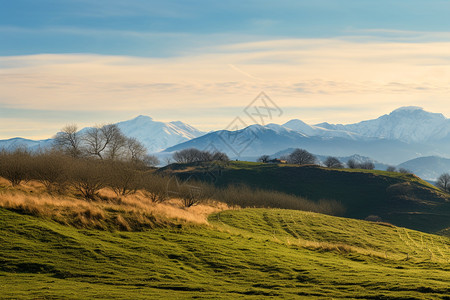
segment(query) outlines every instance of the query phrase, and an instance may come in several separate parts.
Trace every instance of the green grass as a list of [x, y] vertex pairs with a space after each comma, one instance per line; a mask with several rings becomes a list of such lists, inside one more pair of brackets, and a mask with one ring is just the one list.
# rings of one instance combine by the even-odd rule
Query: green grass
[[314, 201], [327, 200], [335, 200], [341, 203], [346, 209], [344, 216], [353, 218], [364, 219], [371, 215], [379, 216], [383, 221], [418, 230], [433, 233], [450, 227], [450, 196], [442, 192], [427, 182], [411, 174], [403, 174], [399, 173], [373, 170], [349, 169], [330, 169], [314, 166], [283, 165], [233, 161], [227, 164], [222, 164], [220, 174], [212, 177], [210, 170], [216, 170], [210, 163], [176, 164], [163, 168], [159, 172], [174, 174], [185, 179], [190, 177], [205, 181], [212, 180], [217, 187], [244, 184], [254, 188], [273, 190], [306, 198]]
[[450, 239], [387, 225], [290, 210], [268, 209], [248, 209], [222, 212], [210, 216], [211, 226], [183, 226], [179, 228], [159, 228], [141, 232], [113, 232], [77, 229], [34, 217], [22, 215], [0, 208], [0, 279], [1, 299], [48, 299], [143, 299], [178, 298], [227, 299], [242, 298], [259, 299], [264, 296], [276, 298], [307, 298], [420, 299], [450, 299]]

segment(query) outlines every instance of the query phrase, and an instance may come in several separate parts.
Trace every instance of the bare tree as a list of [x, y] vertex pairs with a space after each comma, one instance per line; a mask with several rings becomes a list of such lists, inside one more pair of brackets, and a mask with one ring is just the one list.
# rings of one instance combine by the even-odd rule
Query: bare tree
[[217, 151], [213, 152], [206, 151], [202, 151], [195, 148], [183, 149], [185, 150], [178, 151], [173, 154], [173, 158], [176, 162], [181, 163], [203, 162], [214, 161], [229, 161], [229, 157], [225, 153]]
[[324, 165], [329, 168], [343, 168], [343, 165], [338, 158], [329, 156], [326, 160], [325, 159]]
[[203, 152], [197, 149], [193, 148], [188, 148], [190, 149], [185, 149], [174, 153], [173, 158], [177, 163], [189, 163], [201, 161], [206, 158], [206, 157]]
[[373, 162], [364, 162], [360, 164], [359, 163], [359, 168], [362, 169], [372, 170], [375, 169], [375, 166]]
[[449, 173], [445, 173], [441, 175], [440, 175], [437, 181], [436, 186], [444, 191], [449, 192], [450, 192], [450, 175]]
[[143, 186], [149, 199], [153, 202], [161, 202], [165, 201], [168, 197], [168, 185], [169, 179], [165, 177], [159, 175], [151, 174], [147, 174], [144, 178], [143, 182]]
[[388, 172], [396, 172], [397, 170], [395, 166], [388, 166], [386, 170]]
[[144, 145], [135, 138], [127, 138], [126, 140], [126, 144], [128, 155], [128, 159], [131, 161], [136, 162], [140, 162], [144, 161], [145, 157], [147, 154], [147, 150]]
[[184, 207], [190, 207], [196, 205], [200, 203], [208, 198], [208, 188], [204, 185], [198, 182], [190, 182], [186, 183], [182, 184], [184, 185], [179, 186], [179, 197], [183, 203]]
[[30, 179], [30, 170], [31, 154], [24, 148], [19, 148], [12, 152], [8, 152], [3, 149], [0, 153], [0, 175], [9, 181], [14, 186], [19, 185], [22, 181]]
[[160, 161], [156, 156], [152, 155], [145, 155], [142, 161], [145, 166], [150, 167], [155, 167], [160, 164]]
[[170, 165], [172, 162], [172, 157], [166, 157], [165, 160], [166, 165]]
[[129, 162], [113, 161], [109, 161], [107, 166], [106, 183], [116, 194], [118, 196], [122, 196], [129, 195], [135, 193], [138, 189], [142, 187], [142, 177], [139, 171], [136, 169], [134, 164]]
[[114, 131], [115, 131], [112, 135], [111, 140], [106, 149], [106, 154], [108, 159], [113, 160], [117, 160], [122, 159], [125, 154], [126, 150], [127, 142], [127, 138], [125, 137], [117, 126], [115, 126]]
[[413, 173], [409, 170], [404, 168], [400, 168], [398, 171], [400, 172], [398, 173], [407, 174], [411, 174]]
[[314, 155], [303, 149], [295, 149], [288, 157], [288, 163], [295, 164], [303, 165], [308, 164], [315, 164], [316, 162], [316, 158]]
[[85, 145], [84, 150], [90, 155], [100, 157], [98, 158], [103, 159], [102, 154], [102, 152], [106, 149], [107, 143], [109, 141], [107, 141], [103, 138], [102, 133], [100, 129], [98, 126], [87, 129], [83, 137], [83, 138]]
[[111, 154], [111, 146], [114, 154], [112, 155], [116, 155], [118, 150], [123, 147], [123, 141], [124, 137], [120, 130], [116, 124], [109, 124], [101, 126], [97, 126], [87, 129], [83, 137], [85, 145], [85, 149], [88, 154], [103, 159], [106, 151], [110, 150], [110, 156]]
[[101, 161], [90, 159], [82, 159], [76, 161], [73, 165], [70, 171], [70, 179], [71, 183], [75, 189], [79, 191], [86, 199], [96, 200], [98, 195], [98, 191], [106, 186], [107, 182], [106, 175], [108, 171], [104, 166], [106, 165]]
[[217, 151], [212, 153], [212, 159], [215, 161], [219, 161], [228, 162], [229, 160], [229, 159], [228, 155], [222, 152]]
[[81, 145], [82, 137], [78, 131], [78, 127], [74, 124], [70, 124], [72, 125], [67, 125], [59, 132], [55, 135], [53, 147], [58, 150], [64, 152], [64, 153], [73, 157], [79, 157], [82, 153], [81, 149]]
[[269, 155], [263, 155], [259, 157], [257, 161], [259, 162], [266, 163], [269, 161], [270, 157]]
[[32, 157], [32, 161], [30, 162], [32, 170], [31, 171], [31, 176], [35, 179], [41, 182], [46, 187], [49, 192], [63, 192], [68, 184], [68, 170], [70, 170], [73, 162], [73, 159], [58, 152], [46, 152], [37, 154]]
[[349, 159], [347, 163], [348, 168], [353, 169], [355, 169], [359, 168], [359, 164], [353, 159]]

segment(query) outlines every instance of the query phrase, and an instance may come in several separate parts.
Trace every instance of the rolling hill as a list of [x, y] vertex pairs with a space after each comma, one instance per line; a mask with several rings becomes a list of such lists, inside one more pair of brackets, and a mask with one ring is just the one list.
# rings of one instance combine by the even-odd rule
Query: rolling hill
[[268, 209], [250, 209], [222, 212], [209, 216], [210, 225], [187, 225], [177, 228], [156, 228], [140, 232], [114, 232], [94, 230], [81, 230], [0, 208], [0, 283], [3, 299], [131, 299], [172, 299], [176, 298], [219, 299], [243, 298], [260, 299], [264, 297], [280, 298], [387, 299], [446, 299], [450, 292], [450, 239], [383, 224], [334, 217], [299, 211]]
[[407, 161], [403, 163], [398, 166], [399, 167], [405, 168], [412, 171], [417, 175], [423, 178], [429, 179], [435, 181], [441, 174], [446, 173], [450, 173], [450, 159], [445, 158], [436, 156], [431, 156], [427, 157], [422, 157]]
[[185, 180], [191, 178], [206, 181], [212, 181], [215, 185], [223, 187], [234, 185], [245, 184], [252, 187], [278, 191], [303, 197], [314, 201], [327, 200], [335, 200], [341, 203], [346, 210], [344, 216], [358, 219], [375, 218], [398, 225], [427, 232], [437, 232], [446, 228], [450, 227], [450, 196], [442, 192], [430, 184], [411, 174], [392, 173], [383, 171], [375, 171], [352, 169], [329, 169], [321, 167], [308, 165], [304, 166], [268, 164], [231, 161], [227, 164], [196, 163], [190, 164], [173, 164], [161, 169], [160, 172], [177, 176]]

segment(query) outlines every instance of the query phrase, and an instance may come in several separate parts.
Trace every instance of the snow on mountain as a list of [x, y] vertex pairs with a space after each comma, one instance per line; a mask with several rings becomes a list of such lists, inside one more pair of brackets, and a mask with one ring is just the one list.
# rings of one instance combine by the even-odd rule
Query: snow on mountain
[[[298, 119], [293, 119], [282, 125], [285, 127], [305, 134], [309, 136], [332, 137], [338, 137], [351, 139], [355, 140], [356, 139], [363, 139], [364, 137], [357, 134], [349, 131], [330, 128], [322, 127], [318, 125], [309, 125], [302, 121]], [[322, 124], [326, 126], [327, 122]]]
[[164, 152], [171, 152], [189, 148], [196, 148], [202, 150], [216, 150], [227, 153], [231, 157], [240, 157], [243, 155], [258, 155], [266, 153], [270, 153], [280, 149], [278, 147], [288, 147], [294, 143], [295, 144], [302, 140], [308, 139], [307, 135], [289, 129], [277, 124], [270, 124], [266, 126], [256, 125], [252, 125], [240, 130], [234, 131], [223, 130], [212, 132], [200, 137], [168, 148]]
[[[179, 121], [169, 122], [161, 122], [155, 121], [150, 117], [141, 115], [133, 119], [117, 123], [117, 124], [125, 136], [129, 137], [133, 137], [139, 140], [147, 149], [149, 153], [157, 152], [169, 147], [204, 135], [204, 133], [189, 125]], [[14, 139], [0, 140], [0, 149], [10, 150], [14, 150], [20, 147], [25, 147], [33, 151], [50, 147], [53, 141], [52, 139], [40, 140], [32, 140], [20, 138], [12, 138]], [[89, 128], [87, 127], [80, 130], [80, 134], [84, 132]]]
[[5, 140], [0, 140], [0, 150], [14, 151], [15, 150], [22, 147], [30, 150], [33, 151], [43, 150], [50, 147], [53, 141], [52, 139], [38, 140], [33, 140], [21, 138], [17, 137], [18, 138], [13, 138]]
[[381, 138], [393, 140], [398, 140], [409, 143], [425, 142], [442, 140], [450, 137], [450, 119], [448, 119], [440, 113], [431, 113], [426, 111], [419, 107], [411, 106], [399, 108], [393, 111], [389, 114], [385, 115], [373, 120], [363, 121], [358, 123], [346, 125], [339, 124], [335, 125], [325, 123], [319, 124], [335, 130], [344, 130], [367, 137]]
[[424, 156], [420, 153], [429, 153], [429, 149], [422, 145], [412, 146], [400, 141], [383, 139], [371, 139], [355, 140], [336, 137], [327, 138], [329, 137], [308, 136], [300, 132], [286, 128], [280, 125], [271, 124], [267, 126], [253, 125], [237, 131], [230, 131], [224, 130], [212, 132], [198, 138], [167, 148], [164, 152], [172, 152], [190, 148], [196, 148], [200, 150], [218, 150], [226, 153], [232, 158], [251, 160], [257, 159], [260, 155], [274, 153], [289, 148], [302, 148], [313, 153], [320, 153], [324, 155], [343, 156], [347, 156], [357, 153], [391, 164], [395, 164], [420, 156]]
[[166, 148], [204, 135], [204, 133], [189, 125], [179, 121], [169, 122], [164, 122], [154, 121], [151, 117], [142, 115], [130, 120], [116, 123], [126, 137], [133, 137], [139, 140], [147, 148], [150, 153], [160, 151]]

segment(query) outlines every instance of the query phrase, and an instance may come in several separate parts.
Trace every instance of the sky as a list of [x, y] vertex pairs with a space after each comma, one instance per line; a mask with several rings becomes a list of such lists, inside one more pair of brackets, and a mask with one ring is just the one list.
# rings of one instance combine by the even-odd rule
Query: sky
[[293, 1], [239, 0], [220, 1], [202, 0], [155, 1], [149, 0], [0, 0], [0, 140], [19, 136], [34, 139], [49, 138], [65, 125], [75, 123], [81, 127], [127, 120], [140, 115], [147, 115], [158, 121], [180, 120], [205, 131], [224, 129], [237, 117], [245, 118], [245, 110], [262, 91], [280, 111], [269, 121], [280, 124], [295, 118], [313, 124], [326, 121], [330, 123], [352, 123], [375, 118], [403, 106], [420, 106], [426, 110], [450, 116], [449, 92], [450, 86], [450, 1], [386, 0], [337, 0]]

